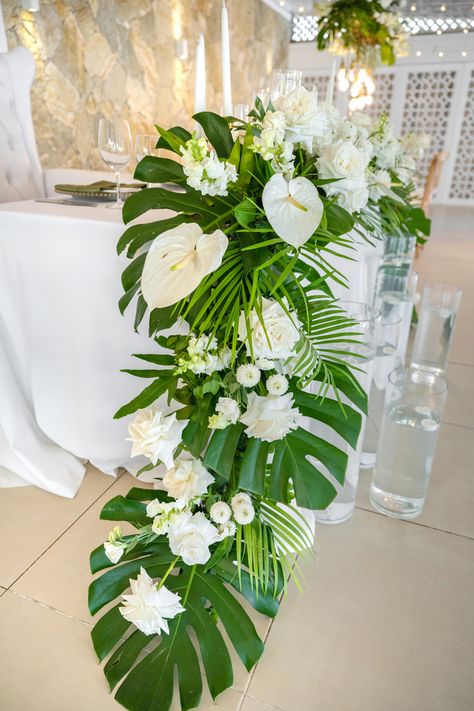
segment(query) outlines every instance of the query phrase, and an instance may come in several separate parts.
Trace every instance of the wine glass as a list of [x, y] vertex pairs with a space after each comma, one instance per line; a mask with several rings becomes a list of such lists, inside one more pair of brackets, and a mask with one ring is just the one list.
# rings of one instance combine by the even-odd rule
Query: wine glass
[[[135, 153], [137, 162], [139, 162], [146, 156], [150, 156], [157, 155], [156, 144], [158, 139], [157, 135], [137, 134], [135, 142]], [[147, 187], [150, 188], [151, 184], [147, 182]]]
[[107, 205], [107, 207], [114, 208], [122, 208], [124, 203], [121, 198], [120, 183], [120, 171], [129, 163], [131, 156], [131, 134], [129, 125], [127, 120], [121, 119], [100, 119], [98, 138], [99, 151], [103, 160], [115, 173], [117, 188], [117, 199], [115, 203]]

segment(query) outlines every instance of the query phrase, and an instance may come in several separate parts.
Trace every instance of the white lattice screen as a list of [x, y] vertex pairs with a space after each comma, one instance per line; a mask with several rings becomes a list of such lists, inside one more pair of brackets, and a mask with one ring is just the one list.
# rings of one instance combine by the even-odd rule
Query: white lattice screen
[[[370, 109], [371, 114], [376, 115], [384, 111], [389, 114], [397, 132], [404, 133], [411, 131], [429, 133], [431, 137], [431, 146], [420, 169], [426, 173], [433, 154], [441, 150], [447, 151], [449, 155], [435, 198], [436, 202], [444, 204], [474, 204], [474, 63], [454, 63], [441, 66], [433, 64], [382, 69], [376, 76], [376, 90], [374, 103]], [[324, 97], [329, 79], [330, 69], [311, 71], [305, 70], [304, 84], [308, 87], [317, 86], [320, 97]], [[336, 101], [341, 108], [345, 108], [347, 97], [338, 93]]]

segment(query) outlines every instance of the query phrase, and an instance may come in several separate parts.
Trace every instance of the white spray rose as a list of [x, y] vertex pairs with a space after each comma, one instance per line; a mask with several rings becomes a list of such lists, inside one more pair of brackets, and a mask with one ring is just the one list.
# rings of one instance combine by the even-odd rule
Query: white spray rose
[[204, 564], [209, 560], [210, 556], [209, 546], [218, 540], [218, 530], [201, 511], [193, 515], [189, 512], [184, 512], [173, 518], [169, 528], [169, 543], [172, 554], [180, 556], [186, 565]]
[[155, 465], [161, 460], [169, 469], [173, 466], [173, 455], [174, 451], [181, 441], [182, 433], [189, 420], [177, 420], [175, 413], [166, 416], [154, 406], [139, 412], [130, 424], [128, 429], [130, 436], [127, 440], [132, 442], [132, 457], [144, 455]]
[[216, 412], [220, 413], [227, 419], [229, 423], [234, 424], [238, 421], [240, 414], [239, 407], [237, 401], [232, 398], [228, 397], [220, 397], [216, 405]]
[[123, 595], [124, 605], [118, 608], [124, 618], [135, 625], [141, 631], [147, 635], [164, 632], [169, 635], [169, 629], [167, 619], [172, 619], [186, 610], [180, 603], [181, 597], [177, 594], [173, 593], [164, 586], [158, 590], [156, 585], [142, 566], [136, 580], [130, 579], [130, 584], [132, 591], [132, 595]]
[[[285, 359], [293, 355], [295, 348], [300, 336], [298, 329], [300, 325], [295, 314], [291, 314], [291, 320], [279, 302], [263, 297], [261, 307], [261, 313], [265, 329], [263, 326], [255, 309], [251, 310], [248, 319], [254, 358], [277, 359]], [[251, 354], [245, 316], [242, 311], [239, 319], [238, 334], [240, 341], [246, 342], [247, 354]]]
[[291, 393], [276, 397], [269, 396], [265, 397], [259, 396], [255, 393], [250, 393], [246, 412], [239, 420], [247, 426], [245, 432], [247, 436], [257, 438], [270, 442], [281, 439], [291, 431], [298, 428], [301, 421], [301, 416], [299, 410], [293, 407], [294, 401]]
[[178, 458], [170, 469], [166, 473], [163, 478], [163, 486], [171, 497], [181, 501], [188, 502], [192, 499], [207, 493], [208, 487], [214, 482], [214, 478], [199, 460], [193, 458], [189, 459]]

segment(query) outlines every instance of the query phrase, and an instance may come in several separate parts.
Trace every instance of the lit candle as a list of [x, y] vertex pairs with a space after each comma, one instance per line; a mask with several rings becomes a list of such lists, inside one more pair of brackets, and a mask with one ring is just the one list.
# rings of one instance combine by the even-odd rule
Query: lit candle
[[333, 97], [335, 82], [337, 64], [336, 59], [333, 59], [331, 68], [331, 72], [328, 84], [326, 96], [326, 102], [333, 104]]
[[206, 110], [206, 79], [205, 56], [205, 48], [204, 35], [201, 33], [198, 38], [195, 60], [195, 78], [194, 101], [194, 113], [202, 112]]
[[225, 0], [223, 0], [221, 20], [221, 41], [222, 63], [222, 85], [223, 107], [223, 111], [225, 115], [232, 115], [232, 101], [231, 78], [230, 54], [229, 30], [227, 9], [225, 4]]

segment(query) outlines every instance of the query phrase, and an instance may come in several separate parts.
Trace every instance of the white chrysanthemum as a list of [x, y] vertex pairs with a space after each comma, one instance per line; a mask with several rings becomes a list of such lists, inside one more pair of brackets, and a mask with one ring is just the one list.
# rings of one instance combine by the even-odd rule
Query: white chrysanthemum
[[276, 397], [274, 396], [262, 397], [253, 392], [249, 394], [246, 412], [241, 416], [240, 421], [247, 426], [245, 432], [247, 436], [257, 438], [270, 442], [281, 439], [299, 426], [301, 419], [299, 410], [293, 407], [294, 401], [291, 393]]
[[161, 460], [168, 468], [173, 467], [173, 453], [181, 441], [182, 433], [189, 420], [177, 420], [176, 413], [165, 416], [157, 407], [152, 407], [139, 412], [130, 424], [128, 429], [130, 436], [127, 440], [132, 442], [132, 457], [144, 455], [155, 465]]
[[255, 365], [251, 364], [244, 364], [239, 366], [236, 372], [236, 378], [238, 383], [247, 388], [254, 387], [259, 382], [261, 374], [259, 369]]
[[[299, 324], [296, 314], [291, 313], [291, 319], [282, 306], [276, 301], [263, 297], [261, 305], [261, 320], [255, 309], [251, 311], [246, 321], [243, 311], [241, 313], [238, 326], [238, 334], [239, 340], [246, 343], [247, 355], [251, 354], [249, 341], [251, 338], [253, 354], [256, 358], [281, 359], [286, 359], [294, 355], [295, 347], [300, 337]], [[247, 321], [250, 333], [249, 339], [247, 328]]]
[[257, 358], [255, 361], [255, 365], [261, 370], [265, 371], [275, 369], [275, 362], [265, 358]]
[[179, 555], [186, 565], [204, 564], [209, 560], [210, 556], [209, 546], [218, 540], [218, 530], [201, 511], [193, 515], [189, 512], [183, 512], [171, 520], [169, 530], [169, 543], [171, 551], [174, 555]]
[[243, 504], [247, 504], [251, 505], [252, 503], [251, 498], [249, 494], [245, 492], [239, 492], [232, 497], [231, 502], [231, 507], [234, 512], [235, 507], [239, 506]]
[[231, 514], [231, 508], [226, 502], [222, 501], [218, 501], [213, 504], [210, 510], [210, 515], [212, 520], [216, 523], [221, 524], [225, 523], [230, 520]]
[[163, 478], [163, 486], [171, 497], [178, 500], [187, 502], [192, 499], [207, 493], [208, 487], [214, 482], [214, 478], [198, 459], [192, 458], [188, 459], [178, 458], [170, 469], [166, 473]]
[[253, 520], [255, 516], [255, 511], [251, 503], [242, 503], [233, 507], [233, 512], [235, 520], [238, 524], [245, 525], [250, 524]]
[[125, 619], [131, 622], [141, 631], [147, 635], [163, 632], [169, 634], [167, 619], [172, 619], [186, 610], [180, 603], [181, 597], [177, 594], [173, 593], [164, 586], [159, 589], [142, 566], [136, 580], [130, 579], [130, 584], [132, 591], [132, 595], [123, 595], [124, 604], [118, 608]]
[[221, 413], [228, 421], [229, 423], [234, 424], [238, 421], [240, 414], [239, 406], [236, 400], [232, 398], [228, 397], [220, 397], [217, 403], [215, 408], [217, 413]]
[[235, 535], [236, 531], [236, 526], [234, 522], [230, 520], [226, 522], [218, 525], [218, 541], [224, 540], [226, 538]]
[[284, 395], [288, 389], [288, 382], [286, 378], [282, 375], [277, 374], [269, 377], [266, 382], [267, 390], [270, 396], [275, 396]]

